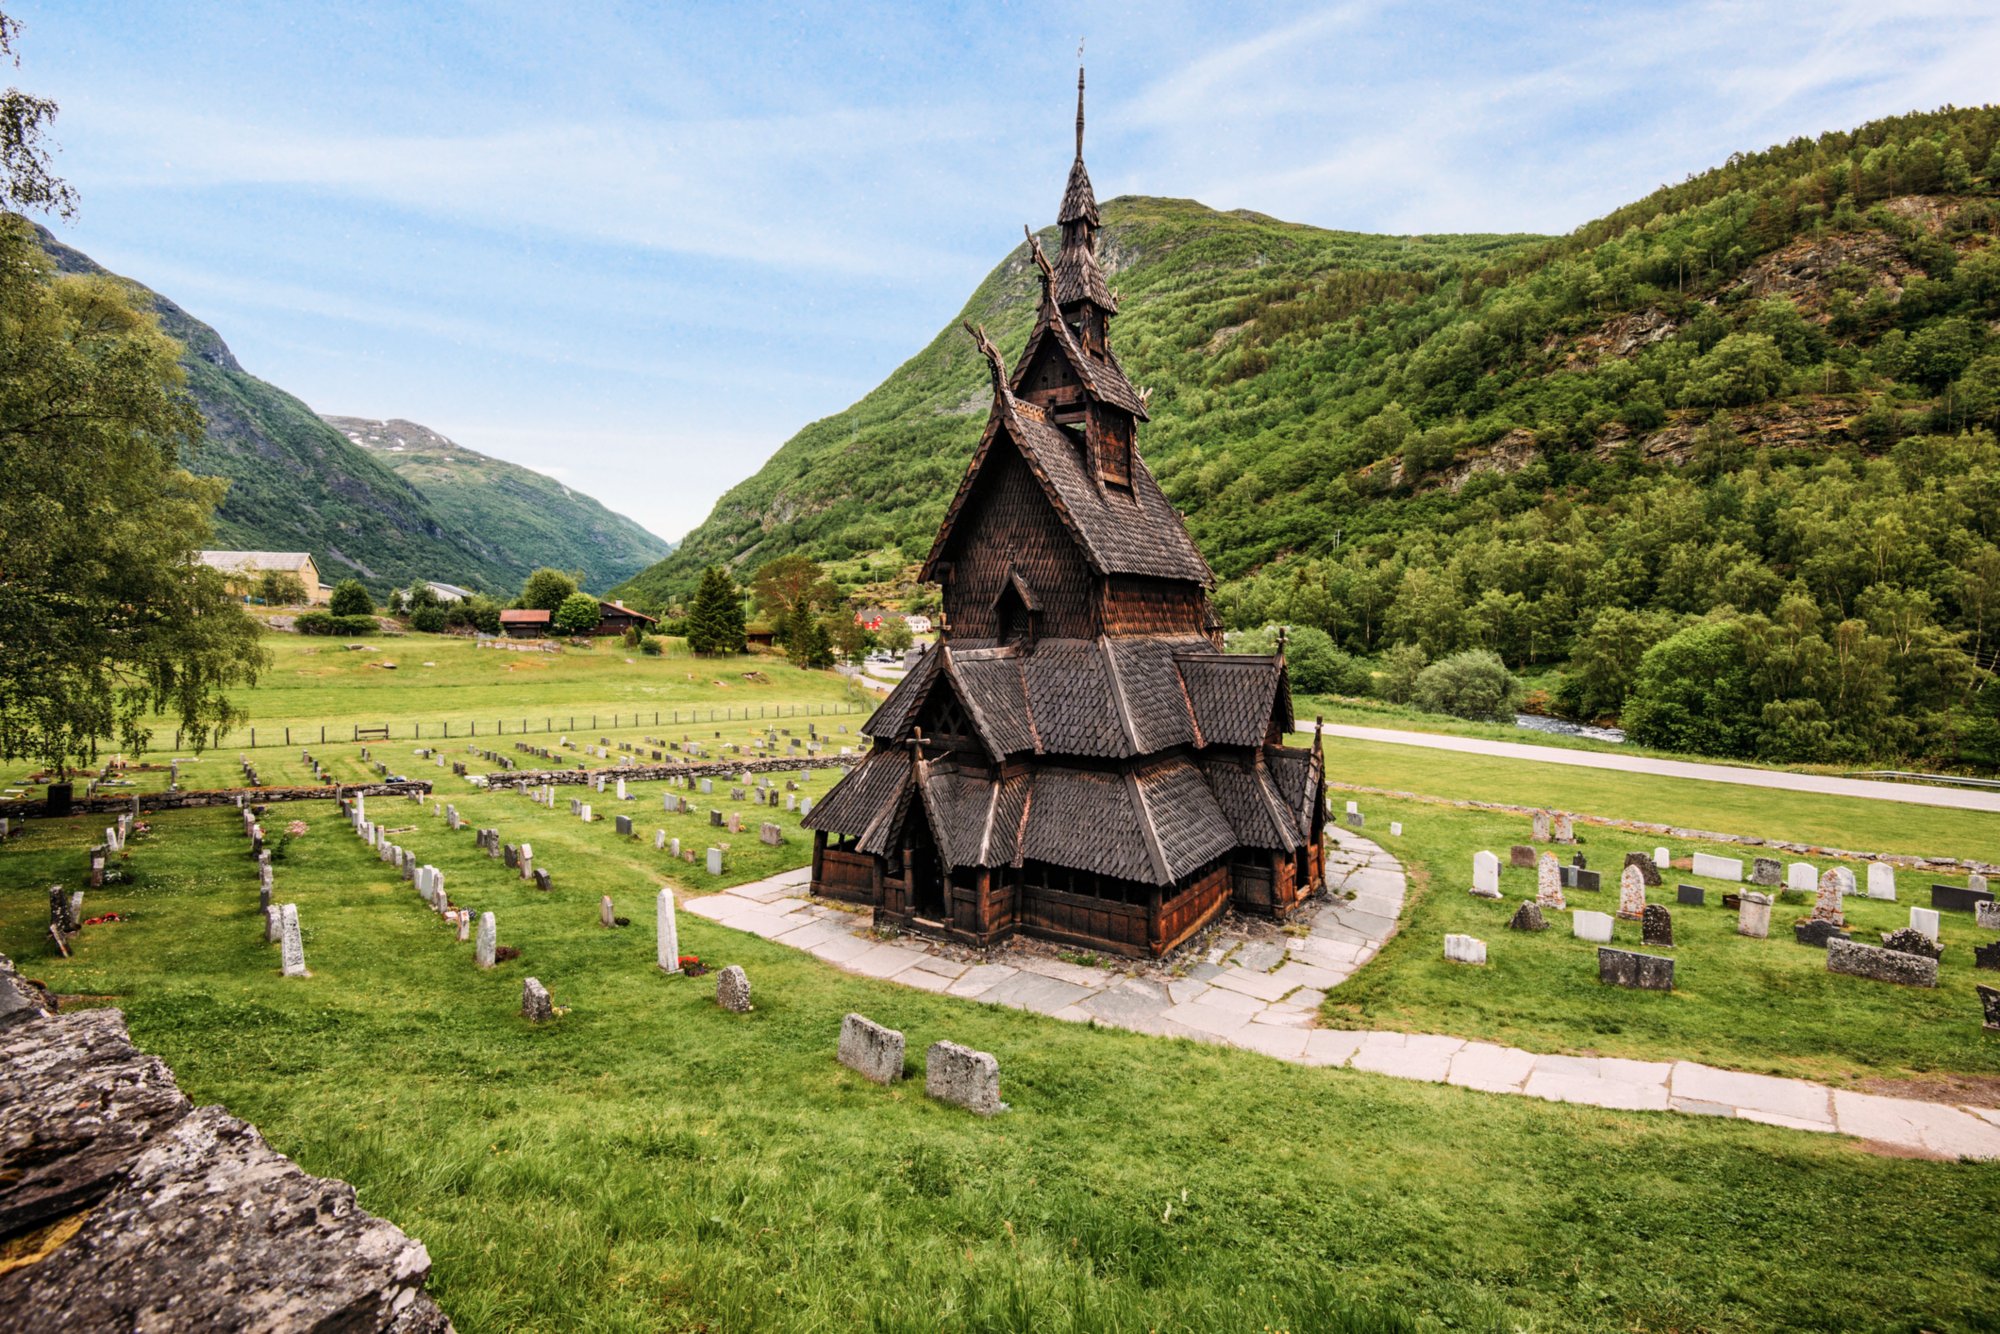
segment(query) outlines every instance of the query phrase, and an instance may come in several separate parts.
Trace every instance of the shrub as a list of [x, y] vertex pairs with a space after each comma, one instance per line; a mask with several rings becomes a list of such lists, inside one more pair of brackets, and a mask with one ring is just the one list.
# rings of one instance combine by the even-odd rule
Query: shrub
[[422, 606], [415, 609], [410, 618], [411, 628], [419, 632], [432, 633], [442, 632], [446, 626], [446, 612], [439, 606]]
[[294, 620], [295, 629], [302, 634], [352, 637], [379, 633], [380, 627], [372, 615], [334, 615], [324, 612], [303, 613]]
[[1752, 699], [1742, 636], [1735, 623], [1720, 621], [1692, 625], [1649, 649], [1643, 657], [1621, 718], [1630, 739], [1643, 746], [1721, 756], [1752, 755], [1758, 712]]
[[641, 653], [647, 656], [660, 656], [663, 652], [664, 646], [662, 641], [659, 637], [651, 635], [641, 635], [638, 646]]
[[1319, 694], [1363, 694], [1367, 692], [1368, 674], [1351, 656], [1336, 647], [1330, 635], [1316, 627], [1304, 626], [1291, 629], [1284, 648], [1292, 687], [1301, 692]]
[[294, 621], [294, 626], [298, 633], [310, 635], [329, 635], [333, 633], [333, 618], [329, 613], [316, 611], [300, 614]]
[[586, 593], [575, 593], [565, 597], [552, 615], [552, 627], [558, 634], [569, 635], [588, 634], [600, 621], [600, 608], [597, 600]]
[[1422, 669], [1415, 681], [1412, 702], [1421, 710], [1467, 718], [1511, 721], [1525, 693], [1522, 686], [1496, 653], [1484, 649], [1464, 651]]
[[367, 616], [373, 612], [374, 604], [365, 587], [357, 579], [349, 578], [339, 583], [332, 592], [329, 610], [335, 617], [350, 616]]
[[1386, 651], [1381, 657], [1381, 674], [1376, 686], [1381, 697], [1392, 703], [1402, 704], [1410, 702], [1414, 696], [1418, 680], [1429, 658], [1420, 646], [1408, 643], [1398, 643]]

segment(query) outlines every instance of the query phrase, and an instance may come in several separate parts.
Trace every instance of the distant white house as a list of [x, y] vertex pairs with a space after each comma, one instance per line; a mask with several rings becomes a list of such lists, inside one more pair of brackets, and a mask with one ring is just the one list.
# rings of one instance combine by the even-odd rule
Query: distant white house
[[930, 617], [923, 614], [912, 614], [905, 617], [907, 628], [914, 634], [923, 634], [931, 632], [934, 627]]
[[476, 595], [472, 591], [456, 585], [435, 581], [427, 581], [426, 587], [442, 602], [460, 602], [469, 600]]

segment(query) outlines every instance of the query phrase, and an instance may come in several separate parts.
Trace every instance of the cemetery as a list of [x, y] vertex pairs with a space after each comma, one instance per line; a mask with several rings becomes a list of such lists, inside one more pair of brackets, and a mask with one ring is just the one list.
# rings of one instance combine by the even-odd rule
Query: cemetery
[[969, 330], [991, 376], [986, 427], [922, 572], [945, 590], [940, 639], [882, 701], [833, 675], [740, 656], [626, 658], [613, 646], [518, 655], [440, 641], [383, 673], [359, 650], [287, 640], [241, 738], [144, 766], [110, 759], [70, 793], [23, 769], [0, 819], [0, 1323], [83, 1328], [1265, 1330], [1985, 1328], [2000, 1309], [2000, 941], [1995, 830], [1965, 813], [1775, 790], [1721, 797], [1697, 781], [1485, 757], [1384, 754], [1306, 726], [1284, 652], [1225, 654], [1208, 566], [1134, 444], [1149, 405], [1112, 357], [1078, 82], [1077, 143], [1053, 262], [1030, 235], [1039, 313], [1013, 373], [982, 330]]

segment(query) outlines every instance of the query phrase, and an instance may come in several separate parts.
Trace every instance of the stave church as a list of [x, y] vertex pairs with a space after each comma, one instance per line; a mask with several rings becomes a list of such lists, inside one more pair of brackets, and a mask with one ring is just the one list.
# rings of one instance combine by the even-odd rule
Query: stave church
[[919, 930], [982, 949], [1019, 934], [1140, 958], [1169, 953], [1228, 908], [1282, 917], [1320, 884], [1325, 807], [1323, 751], [1283, 745], [1294, 721], [1284, 655], [1227, 654], [1207, 596], [1215, 578], [1136, 448], [1148, 398], [1132, 385], [1111, 346], [1110, 327], [1119, 305], [1098, 264], [1099, 211], [1083, 158], [1083, 77], [1079, 73], [1075, 155], [1059, 208], [1060, 248], [1052, 263], [1032, 233], [1028, 240], [1041, 285], [1038, 316], [1011, 375], [982, 330], [970, 331], [990, 370], [993, 402], [975, 452], [941, 525], [920, 577], [942, 588], [940, 636], [863, 727], [874, 749], [804, 820], [815, 832], [812, 892], [872, 908], [877, 924]]

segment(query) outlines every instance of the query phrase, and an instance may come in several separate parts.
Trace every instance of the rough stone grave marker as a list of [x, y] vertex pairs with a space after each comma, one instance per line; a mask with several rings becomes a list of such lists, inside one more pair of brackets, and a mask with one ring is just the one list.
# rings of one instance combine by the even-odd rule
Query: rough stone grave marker
[[306, 967], [297, 908], [295, 904], [288, 903], [281, 906], [281, 972], [284, 977], [309, 977]]
[[732, 964], [722, 970], [718, 977], [716, 997], [720, 1007], [733, 1013], [748, 1013], [752, 1010], [750, 982], [741, 966]]
[[523, 981], [522, 1017], [533, 1024], [547, 1021], [553, 1017], [552, 1001], [549, 992], [537, 978], [529, 977]]
[[477, 968], [490, 969], [496, 965], [497, 941], [497, 924], [494, 914], [489, 911], [480, 914], [475, 948], [475, 961]]
[[837, 1058], [840, 1063], [878, 1084], [890, 1084], [902, 1080], [905, 1054], [905, 1037], [903, 1033], [886, 1027], [855, 1013], [849, 1013], [844, 1018], [838, 1041]]
[[1541, 853], [1538, 863], [1538, 883], [1536, 903], [1543, 908], [1559, 910], [1565, 908], [1565, 900], [1563, 895], [1560, 869], [1554, 853]]
[[1600, 982], [1635, 989], [1670, 991], [1674, 990], [1674, 962], [1672, 958], [1609, 948], [1599, 948], [1598, 957]]
[[1641, 919], [1646, 908], [1645, 881], [1643, 873], [1639, 867], [1629, 863], [1621, 870], [1620, 897], [1617, 915], [1621, 918], [1636, 921]]
[[1754, 938], [1768, 938], [1772, 901], [1769, 895], [1753, 891], [1747, 891], [1739, 896], [1739, 910], [1738, 934]]
[[1937, 985], [1938, 963], [1935, 959], [1849, 940], [1835, 939], [1827, 942], [1827, 971], [1909, 986], [1933, 987]]
[[1648, 947], [1661, 948], [1670, 948], [1674, 946], [1671, 911], [1663, 905], [1648, 904], [1644, 907], [1642, 917], [1642, 944]]
[[1008, 1110], [999, 1097], [998, 1062], [990, 1053], [981, 1052], [947, 1041], [941, 1041], [928, 1048], [926, 1060], [926, 1093], [932, 1097], [983, 1115], [993, 1115]]
[[1779, 860], [1766, 857], [1756, 857], [1753, 861], [1750, 876], [1750, 883], [1762, 886], [1777, 886], [1783, 882], [1784, 874], [1784, 866]]

